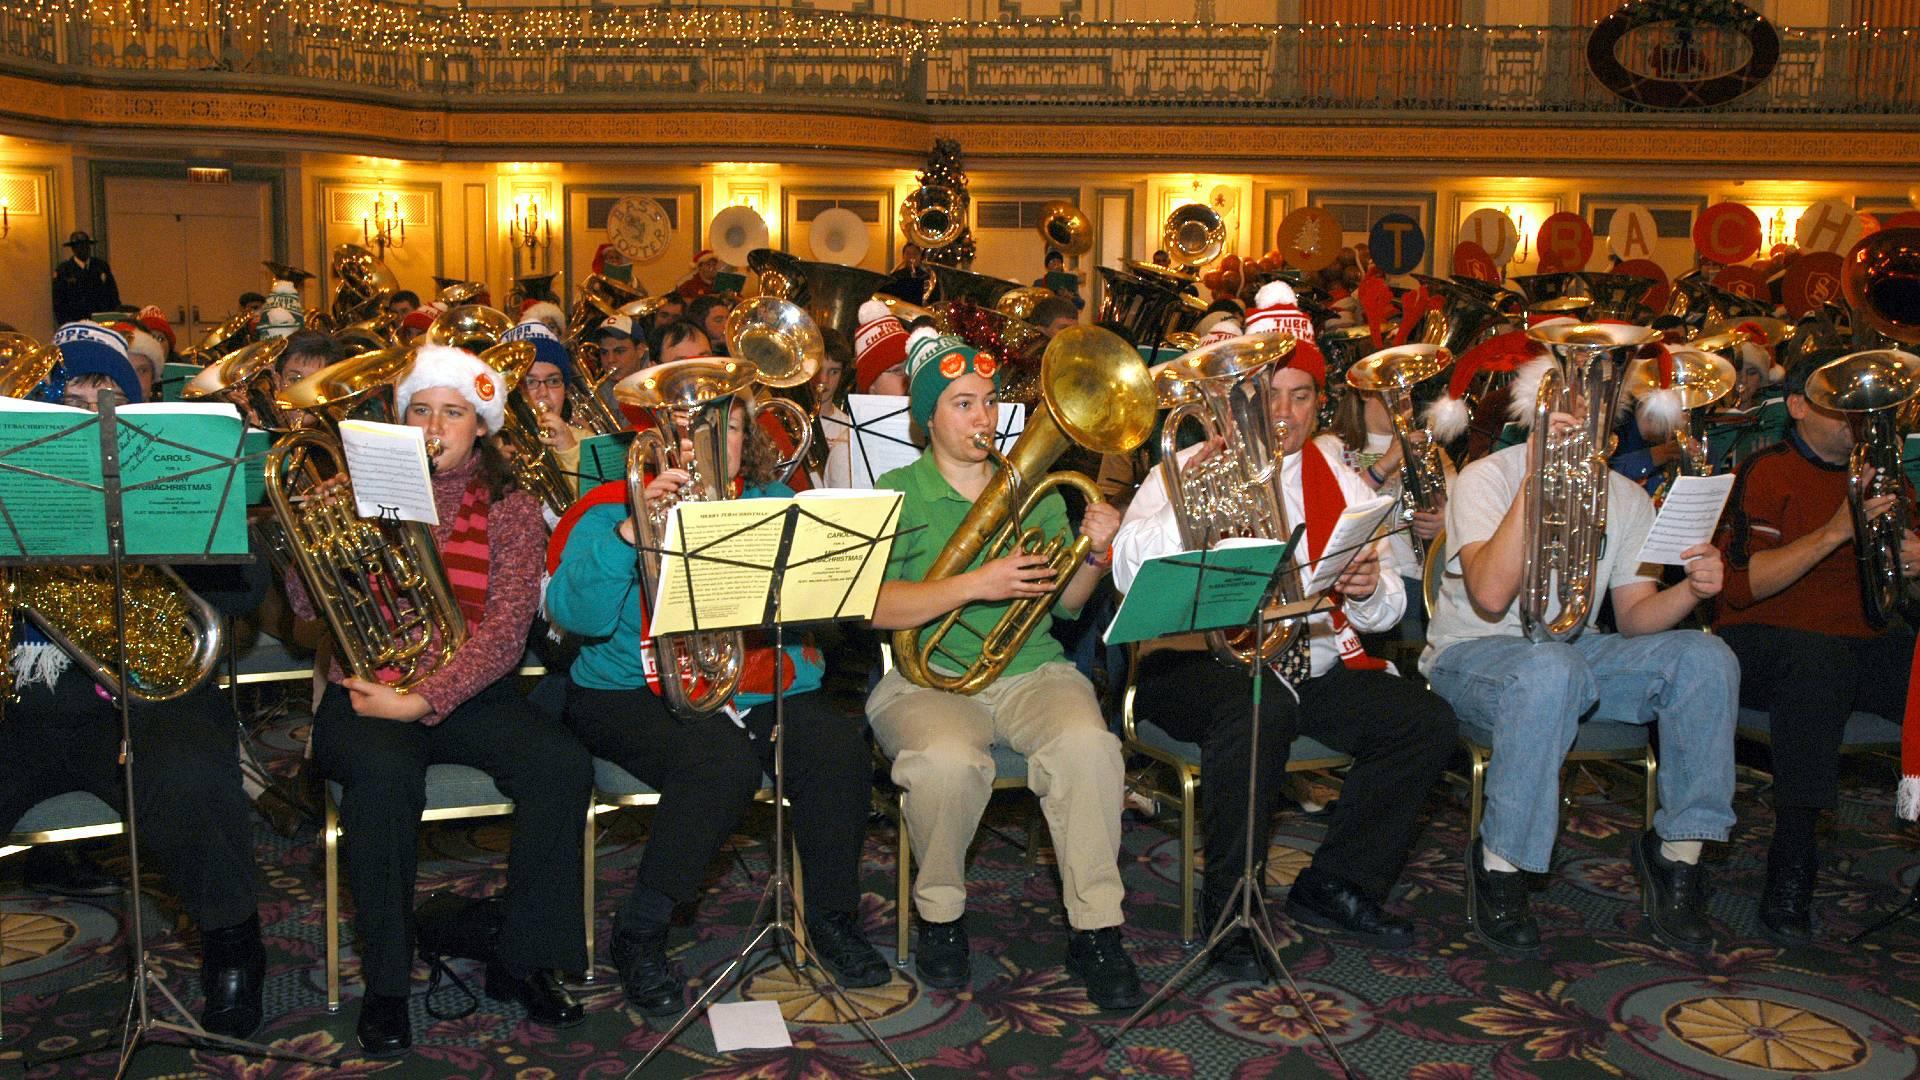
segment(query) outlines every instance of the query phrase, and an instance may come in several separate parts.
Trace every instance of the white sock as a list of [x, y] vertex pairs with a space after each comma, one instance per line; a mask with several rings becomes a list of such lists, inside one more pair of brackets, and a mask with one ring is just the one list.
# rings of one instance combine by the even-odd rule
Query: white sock
[[1519, 868], [1502, 857], [1483, 846], [1482, 850], [1483, 858], [1483, 866], [1488, 870], [1496, 872], [1511, 873], [1518, 872]]
[[1698, 863], [1703, 847], [1702, 841], [1667, 841], [1663, 840], [1660, 845], [1660, 854], [1666, 861], [1691, 865]]

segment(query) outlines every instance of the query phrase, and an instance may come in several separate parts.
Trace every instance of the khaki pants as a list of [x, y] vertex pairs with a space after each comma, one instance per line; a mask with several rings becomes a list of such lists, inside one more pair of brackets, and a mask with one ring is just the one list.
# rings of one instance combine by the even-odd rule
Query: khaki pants
[[1125, 772], [1118, 741], [1108, 729], [1089, 681], [1070, 664], [1055, 661], [1023, 675], [1001, 678], [976, 696], [920, 688], [892, 669], [870, 695], [866, 710], [879, 744], [892, 762], [891, 778], [902, 789], [904, 814], [919, 864], [914, 884], [915, 908], [923, 919], [941, 923], [959, 918], [966, 908], [965, 856], [991, 794], [995, 770], [989, 747], [1000, 742], [1028, 757], [1028, 787], [1038, 796], [1055, 845], [1069, 924], [1086, 931], [1121, 924], [1124, 889], [1117, 869]]

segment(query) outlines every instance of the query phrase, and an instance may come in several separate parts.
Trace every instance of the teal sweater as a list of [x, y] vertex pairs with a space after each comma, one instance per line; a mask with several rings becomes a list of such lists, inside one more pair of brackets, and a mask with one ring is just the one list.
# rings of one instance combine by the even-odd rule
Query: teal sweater
[[[629, 514], [625, 504], [596, 505], [585, 512], [569, 534], [559, 565], [549, 583], [545, 601], [550, 621], [586, 640], [570, 671], [572, 680], [583, 687], [602, 690], [625, 690], [649, 688], [639, 645], [641, 606], [635, 549], [619, 536], [618, 526]], [[785, 691], [790, 695], [813, 691], [821, 685], [823, 671], [816, 652], [792, 644], [785, 650], [795, 669], [795, 678]], [[745, 682], [732, 703], [743, 711], [771, 700], [770, 685], [749, 689]], [[786, 497], [791, 491], [777, 483], [746, 492], [745, 497]], [[758, 635], [749, 631], [750, 652]]]

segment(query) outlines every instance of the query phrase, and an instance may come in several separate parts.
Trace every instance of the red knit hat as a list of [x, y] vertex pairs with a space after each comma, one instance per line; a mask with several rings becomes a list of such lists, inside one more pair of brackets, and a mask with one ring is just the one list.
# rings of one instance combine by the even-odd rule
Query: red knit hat
[[1295, 292], [1286, 282], [1276, 280], [1263, 285], [1256, 294], [1254, 307], [1248, 312], [1243, 324], [1245, 333], [1250, 334], [1278, 331], [1289, 333], [1302, 343], [1312, 343], [1316, 336], [1312, 320], [1298, 307]]
[[1311, 340], [1296, 339], [1296, 345], [1288, 360], [1287, 367], [1306, 372], [1311, 376], [1317, 389], [1324, 391], [1326, 387], [1327, 370], [1324, 356]]
[[159, 338], [163, 338], [169, 352], [175, 349], [177, 344], [175, 333], [160, 308], [154, 305], [147, 305], [138, 312], [137, 319], [144, 328]]
[[870, 299], [862, 304], [859, 310], [859, 323], [854, 340], [855, 362], [855, 391], [865, 394], [881, 374], [905, 362], [908, 333], [884, 303]]

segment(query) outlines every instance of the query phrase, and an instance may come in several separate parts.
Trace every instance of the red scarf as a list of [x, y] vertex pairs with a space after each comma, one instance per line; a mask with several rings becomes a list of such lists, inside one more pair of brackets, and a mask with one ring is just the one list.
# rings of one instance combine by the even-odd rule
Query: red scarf
[[1909, 689], [1903, 723], [1901, 778], [1898, 783], [1896, 798], [1896, 815], [1906, 820], [1920, 820], [1920, 693], [1915, 693], [1914, 688], [1920, 684], [1920, 644], [1917, 644], [1910, 670]]
[[[1302, 449], [1302, 493], [1305, 510], [1307, 551], [1310, 559], [1317, 560], [1321, 557], [1338, 521], [1348, 504], [1338, 479], [1324, 455], [1313, 441], [1309, 440]], [[1333, 607], [1329, 614], [1344, 665], [1353, 670], [1386, 670], [1387, 663], [1365, 652], [1342, 610], [1343, 599], [1337, 592], [1332, 594]]]
[[449, 538], [441, 545], [440, 554], [455, 597], [470, 632], [485, 619], [489, 558], [488, 523], [491, 495], [487, 482], [476, 472], [464, 492], [460, 506], [454, 517]]

